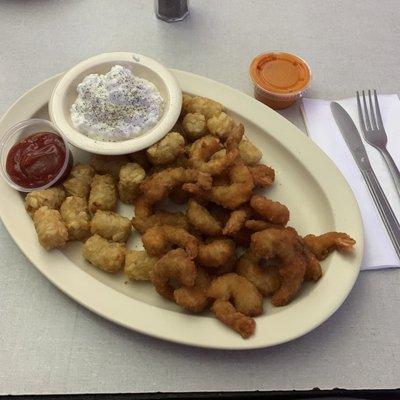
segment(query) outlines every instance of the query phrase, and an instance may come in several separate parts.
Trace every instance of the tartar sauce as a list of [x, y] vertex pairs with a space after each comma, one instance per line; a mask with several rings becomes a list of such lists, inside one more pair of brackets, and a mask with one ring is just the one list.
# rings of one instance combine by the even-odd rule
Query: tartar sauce
[[155, 125], [161, 117], [163, 112], [164, 102], [156, 86], [147, 80], [134, 75], [131, 70], [120, 65], [114, 65], [106, 75], [94, 74], [87, 75], [77, 88], [78, 95], [71, 108], [71, 119], [74, 127], [82, 133], [97, 140], [106, 141], [119, 141], [129, 139], [140, 135]]

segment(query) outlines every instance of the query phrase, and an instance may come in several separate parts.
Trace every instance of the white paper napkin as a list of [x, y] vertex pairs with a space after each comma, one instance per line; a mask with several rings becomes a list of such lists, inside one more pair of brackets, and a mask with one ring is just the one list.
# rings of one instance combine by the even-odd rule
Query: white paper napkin
[[[365, 233], [365, 253], [361, 269], [373, 269], [393, 267], [400, 267], [400, 262], [362, 176], [337, 126], [330, 109], [330, 101], [303, 98], [301, 102], [301, 109], [309, 136], [333, 161], [345, 177], [351, 187], [360, 207]], [[388, 149], [396, 163], [400, 168], [400, 101], [398, 95], [380, 95], [379, 100], [382, 117], [388, 138]], [[399, 221], [400, 221], [400, 200], [386, 165], [378, 150], [369, 145], [362, 138], [372, 166], [385, 193]], [[358, 120], [357, 106], [355, 97], [338, 101], [350, 115], [361, 133]]]

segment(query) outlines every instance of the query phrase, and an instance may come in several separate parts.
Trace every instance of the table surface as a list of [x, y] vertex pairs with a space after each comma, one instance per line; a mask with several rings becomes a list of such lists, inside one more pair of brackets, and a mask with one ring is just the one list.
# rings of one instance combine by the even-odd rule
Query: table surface
[[[324, 324], [309, 334], [290, 343], [267, 349], [237, 352], [213, 351], [182, 346], [150, 338], [115, 325], [86, 310], [51, 285], [25, 258], [1, 224], [0, 229], [0, 394], [114, 392], [259, 390], [282, 390], [322, 388], [400, 388], [400, 332], [399, 270], [385, 270], [361, 273], [353, 291], [342, 307]], [[191, 0], [191, 16], [181, 23], [168, 24], [155, 18], [152, 0], [102, 0], [36, 1], [2, 0], [0, 4], [0, 113], [4, 113], [13, 101], [32, 86], [90, 56], [103, 52], [132, 50], [155, 58], [169, 66], [203, 75], [234, 87], [248, 94], [252, 93], [247, 71], [252, 56], [269, 49], [282, 49], [302, 55], [313, 67], [313, 84], [307, 96], [327, 99], [351, 97], [356, 89], [375, 87], [385, 93], [399, 93], [400, 37], [400, 9], [398, 1], [376, 1], [264, 0]], [[281, 113], [305, 130], [297, 105]]]

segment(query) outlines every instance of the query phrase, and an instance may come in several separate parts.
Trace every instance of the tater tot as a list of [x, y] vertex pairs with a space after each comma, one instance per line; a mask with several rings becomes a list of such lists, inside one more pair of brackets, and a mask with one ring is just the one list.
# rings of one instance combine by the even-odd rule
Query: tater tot
[[27, 194], [25, 198], [25, 208], [32, 218], [34, 214], [41, 206], [46, 206], [50, 209], [59, 209], [60, 205], [61, 205], [65, 198], [65, 194], [64, 190], [60, 187], [54, 187], [39, 191], [33, 191]]
[[192, 98], [192, 96], [188, 94], [184, 93], [182, 95], [182, 105], [181, 114], [183, 115], [187, 113], [188, 111], [188, 105], [190, 101]]
[[188, 101], [186, 109], [188, 113], [193, 113], [197, 112], [203, 114], [207, 120], [212, 117], [217, 116], [223, 111], [223, 105], [213, 100], [203, 97], [195, 96]]
[[62, 219], [60, 212], [57, 210], [51, 209], [47, 206], [42, 206], [34, 213], [33, 218], [34, 224], [40, 244], [47, 250], [64, 246], [68, 238], [68, 231]]
[[194, 141], [202, 137], [207, 134], [207, 125], [206, 118], [203, 114], [199, 113], [189, 113], [184, 116], [182, 122], [182, 126], [186, 136], [190, 141]]
[[167, 164], [172, 162], [179, 156], [184, 153], [185, 143], [184, 137], [180, 133], [176, 132], [169, 132], [165, 137], [158, 142], [153, 145], [146, 150], [147, 157], [153, 165], [162, 165]]
[[92, 234], [97, 234], [101, 236], [106, 239], [112, 240], [118, 242], [126, 242], [132, 230], [131, 220], [118, 214], [110, 211], [106, 211], [98, 210], [91, 221], [90, 225], [90, 229]]
[[219, 137], [224, 140], [228, 137], [234, 126], [234, 122], [232, 118], [222, 111], [218, 116], [215, 116], [207, 120], [207, 127], [210, 133]]
[[81, 197], [87, 199], [90, 192], [90, 185], [95, 174], [93, 167], [87, 164], [76, 164], [72, 169], [68, 177], [64, 182], [63, 185], [67, 195]]
[[262, 153], [252, 142], [245, 138], [239, 143], [239, 148], [240, 156], [243, 162], [247, 165], [254, 165], [258, 164], [262, 157]]
[[145, 171], [139, 164], [135, 163], [129, 163], [121, 167], [119, 176], [118, 191], [120, 200], [125, 203], [129, 204], [133, 204], [134, 200], [137, 198], [140, 193], [140, 189], [139, 184], [144, 180], [146, 175]]
[[117, 193], [116, 188], [113, 177], [107, 174], [108, 175], [95, 175], [92, 181], [91, 185], [91, 189], [89, 197], [89, 211], [93, 214], [98, 210], [114, 210], [116, 205], [117, 199]]
[[92, 154], [91, 157], [90, 163], [95, 170], [99, 174], [108, 174], [112, 175], [116, 179], [118, 179], [120, 170], [122, 166], [126, 164], [130, 161], [128, 156], [124, 155], [104, 155]]
[[124, 263], [126, 249], [123, 244], [109, 241], [96, 234], [88, 239], [83, 246], [83, 257], [92, 264], [105, 272], [114, 273], [119, 271], [122, 267]]
[[68, 234], [69, 240], [85, 240], [89, 235], [90, 229], [88, 207], [86, 199], [81, 197], [75, 196], [70, 196], [65, 199], [60, 208], [60, 212], [66, 226], [68, 230]]
[[131, 250], [126, 252], [124, 271], [126, 275], [130, 280], [149, 281], [150, 279], [150, 274], [159, 258], [150, 256], [146, 251], [139, 251]]

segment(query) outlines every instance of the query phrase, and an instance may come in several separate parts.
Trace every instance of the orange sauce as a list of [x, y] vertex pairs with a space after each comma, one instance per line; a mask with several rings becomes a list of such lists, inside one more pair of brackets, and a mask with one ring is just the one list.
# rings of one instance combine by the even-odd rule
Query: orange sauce
[[279, 52], [263, 53], [255, 58], [250, 65], [250, 75], [254, 84], [255, 94], [255, 98], [276, 109], [286, 108], [299, 98], [304, 90], [309, 86], [311, 78], [311, 72], [307, 63], [299, 57], [289, 53]]

